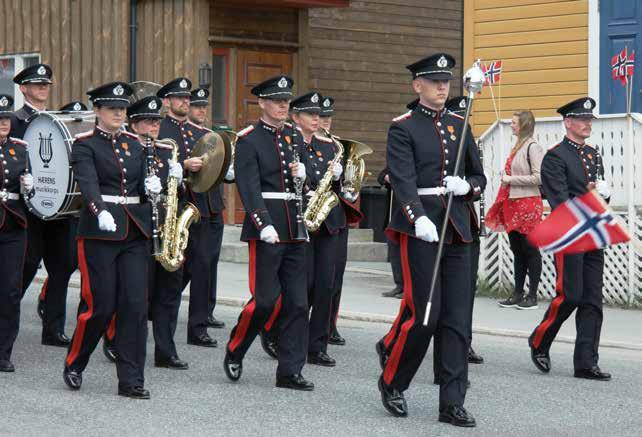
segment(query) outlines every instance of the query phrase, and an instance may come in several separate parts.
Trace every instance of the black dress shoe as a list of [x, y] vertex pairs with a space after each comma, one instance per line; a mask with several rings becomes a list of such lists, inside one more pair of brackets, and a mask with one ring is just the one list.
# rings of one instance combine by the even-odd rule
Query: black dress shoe
[[11, 361], [7, 359], [0, 359], [0, 372], [14, 372], [15, 368]]
[[82, 383], [82, 373], [73, 370], [69, 368], [65, 367], [63, 371], [63, 379], [65, 383], [70, 389], [75, 390], [80, 390]]
[[477, 364], [483, 364], [484, 360], [482, 356], [476, 353], [472, 348], [473, 347], [469, 347], [468, 356], [468, 363]]
[[397, 417], [406, 417], [408, 413], [407, 404], [402, 392], [399, 392], [397, 389], [387, 386], [383, 380], [383, 376], [379, 377], [378, 385], [381, 395], [382, 403], [384, 407], [388, 412]]
[[455, 405], [449, 405], [439, 413], [439, 421], [461, 427], [476, 427], [476, 422], [473, 416], [469, 413], [466, 410], [463, 406]]
[[317, 352], [308, 353], [307, 359], [307, 363], [327, 367], [332, 367], [336, 366], [336, 361], [332, 358], [325, 352], [321, 351]]
[[213, 316], [209, 316], [207, 320], [208, 327], [220, 329], [225, 327], [225, 323], [217, 319]]
[[227, 351], [224, 360], [224, 367], [225, 373], [228, 378], [233, 381], [238, 381], [242, 374], [242, 360], [236, 360], [231, 357]]
[[385, 368], [387, 361], [389, 357], [386, 350], [384, 344], [380, 341], [375, 344], [376, 351], [379, 357], [379, 363], [382, 371]]
[[125, 387], [120, 387], [119, 385], [118, 391], [118, 395], [135, 399], [150, 399], [150, 392], [141, 386]]
[[403, 291], [400, 287], [396, 287], [391, 290], [384, 292], [381, 293], [382, 297], [396, 297], [400, 294], [403, 295]]
[[346, 344], [346, 340], [335, 330], [330, 335], [328, 339], [329, 344], [342, 346]]
[[551, 363], [550, 356], [548, 352], [543, 352], [539, 351], [532, 347], [531, 348], [531, 358], [534, 364], [541, 372], [546, 373], [550, 372], [551, 368]]
[[42, 320], [44, 317], [45, 307], [45, 303], [44, 299], [38, 299], [37, 309], [37, 313], [40, 319]]
[[62, 347], [68, 347], [71, 341], [62, 331], [53, 335], [43, 335], [40, 342], [44, 345]]
[[277, 376], [276, 381], [276, 387], [283, 388], [298, 390], [303, 391], [312, 391], [314, 388], [314, 384], [306, 379], [299, 373], [299, 374], [290, 375], [286, 376]]
[[600, 368], [596, 365], [588, 369], [576, 369], [573, 375], [577, 378], [581, 378], [602, 381], [607, 381], [611, 380], [611, 374], [606, 372], [602, 372]]
[[185, 370], [189, 368], [188, 363], [179, 359], [178, 356], [173, 356], [168, 358], [155, 358], [155, 367], [167, 368], [172, 369], [181, 370]]
[[209, 347], [213, 348], [217, 347], [217, 340], [210, 337], [206, 332], [197, 336], [192, 336], [188, 335], [187, 343], [191, 345], [199, 346], [204, 347]]
[[103, 344], [102, 346], [103, 352], [105, 356], [110, 362], [115, 363], [118, 357], [118, 354], [112, 342], [108, 341], [104, 336], [103, 340]]
[[261, 345], [266, 354], [275, 359], [278, 359], [278, 344], [270, 335], [265, 333], [262, 331], [259, 333], [260, 337]]

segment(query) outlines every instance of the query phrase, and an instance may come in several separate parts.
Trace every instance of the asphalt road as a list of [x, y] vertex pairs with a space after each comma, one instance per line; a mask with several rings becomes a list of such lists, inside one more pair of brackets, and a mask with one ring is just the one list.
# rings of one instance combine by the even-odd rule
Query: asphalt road
[[[306, 366], [302, 373], [316, 384], [315, 392], [297, 392], [274, 388], [276, 362], [264, 355], [257, 340], [244, 361], [244, 374], [239, 384], [228, 381], [222, 369], [223, 348], [207, 349], [185, 345], [187, 302], [182, 305], [177, 336], [179, 354], [191, 364], [188, 371], [157, 369], [147, 360], [146, 385], [153, 398], [148, 401], [130, 400], [117, 396], [116, 368], [105, 359], [99, 345], [84, 375], [84, 384], [80, 392], [68, 391], [61, 378], [65, 349], [40, 346], [40, 326], [35, 311], [35, 293], [30, 293], [23, 302], [22, 326], [12, 359], [17, 368], [15, 374], [0, 374], [0, 435], [121, 435], [296, 436], [319, 435], [348, 436], [454, 436], [465, 435], [488, 436], [639, 436], [642, 432], [642, 352], [611, 348], [601, 349], [601, 367], [613, 373], [614, 379], [609, 383], [580, 380], [572, 377], [572, 344], [556, 344], [552, 351], [553, 369], [550, 375], [540, 374], [530, 362], [529, 352], [524, 339], [478, 335], [474, 338], [475, 348], [486, 357], [486, 365], [471, 366], [471, 385], [465, 406], [477, 418], [478, 428], [460, 429], [437, 422], [437, 387], [432, 385], [430, 353], [407, 394], [410, 417], [399, 419], [389, 416], [381, 405], [376, 383], [379, 371], [373, 343], [387, 331], [387, 325], [340, 320], [340, 332], [349, 340], [346, 347], [331, 347], [329, 353], [337, 359], [339, 365], [334, 369]], [[226, 322], [226, 329], [209, 332], [223, 344], [239, 312], [238, 308], [220, 306], [216, 315]], [[75, 303], [69, 306], [69, 314], [75, 314]], [[150, 338], [147, 351], [153, 351], [153, 342]], [[74, 321], [68, 323], [69, 335]]]

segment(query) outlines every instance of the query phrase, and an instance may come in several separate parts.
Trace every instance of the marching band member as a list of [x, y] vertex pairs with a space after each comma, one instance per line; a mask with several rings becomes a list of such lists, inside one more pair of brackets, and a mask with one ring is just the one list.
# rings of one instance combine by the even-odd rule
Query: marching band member
[[[41, 343], [45, 345], [65, 347], [71, 342], [64, 332], [66, 317], [66, 299], [69, 280], [77, 267], [74, 236], [75, 237], [77, 218], [65, 218], [46, 222], [31, 214], [27, 214], [28, 226], [27, 234], [28, 238], [26, 259], [24, 265], [22, 289], [25, 294], [37, 272], [40, 263], [44, 261], [48, 276], [41, 292], [44, 298], [39, 300], [38, 313], [42, 319]], [[11, 136], [22, 139], [33, 116], [46, 109], [46, 103], [49, 97], [52, 81], [52, 70], [47, 64], [35, 64], [19, 72], [12, 80], [18, 85], [25, 98], [25, 105], [13, 115]]]
[[[454, 58], [444, 53], [437, 53], [408, 66], [413, 78], [412, 86], [421, 99], [415, 108], [394, 120], [388, 133], [387, 162], [391, 183], [400, 205], [393, 213], [388, 232], [400, 240], [404, 282], [404, 296], [399, 317], [389, 334], [396, 339], [387, 343], [385, 337], [376, 345], [383, 371], [378, 383], [383, 406], [394, 416], [407, 416], [407, 405], [403, 395], [420, 365], [433, 334], [437, 331], [442, 349], [440, 383], [439, 420], [458, 426], [475, 427], [475, 420], [463, 407], [466, 392], [468, 343], [470, 324], [470, 276], [461, 272], [470, 272], [470, 216], [464, 200], [481, 192], [486, 182], [471, 132], [465, 138], [462, 165], [457, 175], [453, 174], [460, 135], [463, 131], [463, 119], [444, 108], [453, 75]], [[452, 193], [454, 197], [446, 231], [444, 251], [440, 264], [439, 279], [434, 294], [428, 326], [423, 325], [430, 284], [446, 202], [446, 193]]]
[[[531, 334], [529, 341], [532, 361], [539, 370], [545, 373], [550, 372], [551, 366], [549, 350], [564, 321], [576, 310], [576, 325], [577, 331], [574, 355], [574, 377], [608, 382], [612, 376], [598, 367], [598, 350], [603, 316], [602, 307], [602, 297], [604, 258], [604, 251], [600, 249], [578, 254], [564, 255], [554, 255], [557, 273], [556, 288], [557, 295], [551, 302], [542, 321]], [[609, 184], [603, 179], [604, 169], [601, 156], [596, 148], [585, 143], [591, 135], [593, 114], [596, 103], [591, 97], [584, 97], [568, 103], [556, 111], [562, 115], [566, 134], [561, 143], [548, 150], [543, 159], [541, 167], [541, 176], [543, 191], [552, 209], [556, 208], [567, 200], [584, 194], [594, 188], [607, 201], [611, 195]]]
[[249, 284], [252, 298], [243, 310], [226, 346], [224, 369], [227, 377], [236, 382], [242, 376], [243, 358], [256, 336], [271, 314], [280, 295], [282, 295], [282, 309], [279, 322], [278, 364], [276, 378], [276, 387], [310, 391], [315, 386], [303, 377], [301, 371], [306, 361], [308, 326], [308, 309], [306, 291], [304, 235], [298, 234], [302, 224], [296, 217], [301, 208], [301, 185], [306, 175], [306, 157], [299, 136], [286, 122], [292, 94], [293, 80], [282, 75], [265, 81], [252, 88], [252, 94], [257, 96], [262, 115], [259, 122], [239, 132], [234, 165], [238, 190], [246, 212], [241, 239], [248, 242], [250, 255]]
[[33, 188], [33, 177], [28, 171], [29, 165], [27, 145], [24, 141], [9, 136], [11, 128], [13, 100], [11, 96], [0, 94], [0, 170], [3, 176], [0, 180], [0, 256], [3, 260], [0, 264], [0, 274], [2, 278], [0, 289], [0, 372], [14, 372], [15, 368], [10, 360], [13, 346], [19, 331], [20, 311], [20, 303], [22, 296], [21, 282], [27, 242], [27, 224], [26, 211], [20, 193], [30, 193]]
[[84, 200], [78, 230], [78, 255], [82, 281], [77, 323], [65, 362], [63, 378], [68, 387], [74, 390], [81, 389], [83, 372], [91, 355], [114, 313], [117, 313], [115, 344], [117, 352], [118, 395], [138, 399], [150, 399], [150, 392], [144, 388], [144, 369], [146, 350], [148, 305], [147, 301], [148, 269], [150, 249], [148, 242], [151, 232], [151, 209], [145, 195], [161, 193], [161, 182], [157, 176], [147, 176], [145, 153], [138, 137], [122, 130], [132, 90], [127, 83], [113, 82], [88, 91], [97, 117], [97, 124], [94, 130], [77, 136], [72, 150], [72, 165]]

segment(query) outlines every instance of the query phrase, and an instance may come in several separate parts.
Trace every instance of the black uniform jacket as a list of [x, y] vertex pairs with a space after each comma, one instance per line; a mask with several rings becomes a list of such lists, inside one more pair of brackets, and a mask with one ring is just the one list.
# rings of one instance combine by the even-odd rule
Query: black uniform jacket
[[21, 140], [15, 138], [9, 137], [4, 142], [0, 141], [0, 171], [2, 174], [0, 181], [0, 229], [3, 227], [8, 214], [11, 214], [18, 224], [23, 228], [27, 227], [25, 207], [22, 198], [17, 200], [11, 199], [2, 200], [4, 193], [21, 194], [20, 176], [26, 172], [29, 168], [27, 147], [27, 143]]
[[294, 160], [295, 149], [299, 154], [299, 160], [308, 168], [307, 155], [300, 132], [296, 132], [296, 141], [292, 139], [293, 129], [289, 123], [279, 129], [264, 122], [260, 121], [238, 133], [234, 164], [236, 183], [246, 213], [243, 225], [241, 240], [246, 241], [260, 238], [260, 231], [268, 225], [274, 226], [281, 242], [292, 242], [296, 238], [297, 225], [296, 221], [297, 209], [296, 200], [266, 199], [262, 198], [262, 192], [281, 193], [295, 193], [294, 182], [288, 165]]
[[[194, 145], [200, 138], [211, 130], [197, 125], [189, 121], [180, 121], [168, 115], [162, 120], [159, 135], [159, 139], [169, 138], [177, 142], [179, 149], [179, 161], [182, 166], [186, 159], [193, 157], [192, 152]], [[205, 193], [197, 193], [192, 191], [188, 183], [185, 183], [183, 200], [193, 203], [198, 209], [202, 217], [209, 217], [221, 213], [225, 207], [223, 199], [223, 184]], [[188, 173], [186, 169], [184, 173], [187, 177]]]
[[[144, 182], [146, 171], [145, 151], [137, 136], [127, 132], [120, 132], [114, 136], [97, 127], [92, 131], [77, 135], [72, 150], [72, 164], [74, 173], [84, 200], [81, 211], [77, 237], [86, 239], [123, 240], [128, 236], [130, 226], [135, 225], [149, 239], [151, 228], [151, 207], [145, 195]], [[102, 210], [108, 210], [114, 218], [117, 228], [116, 232], [103, 231], [99, 229], [97, 217]], [[103, 201], [102, 195], [140, 197], [141, 204], [122, 204]]]
[[[308, 179], [308, 185], [310, 190], [316, 190], [319, 183], [326, 173], [329, 165], [335, 157], [338, 149], [332, 140], [326, 137], [314, 135], [310, 144], [306, 144], [306, 149], [308, 164], [306, 168]], [[347, 224], [345, 206], [344, 202], [340, 201], [330, 212], [322, 225], [332, 234], [336, 233], [345, 228]], [[341, 188], [340, 181], [331, 180], [332, 191], [341, 199]]]
[[30, 121], [30, 118], [37, 114], [39, 112], [27, 103], [22, 107], [22, 108], [14, 112], [11, 118], [11, 126], [10, 137], [21, 139], [23, 138]]
[[589, 182], [597, 182], [598, 176], [603, 177], [604, 170], [601, 156], [595, 147], [587, 145], [580, 145], [565, 137], [560, 143], [548, 150], [543, 159], [541, 169], [541, 175], [543, 190], [552, 209], [569, 199], [587, 193]]
[[[444, 109], [436, 112], [420, 104], [415, 109], [395, 119], [389, 130], [387, 146], [387, 167], [393, 190], [399, 205], [393, 212], [388, 230], [393, 238], [396, 232], [415, 236], [414, 222], [424, 214], [437, 226], [437, 231], [441, 232], [448, 196], [426, 195], [419, 196], [418, 188], [432, 188], [444, 186], [444, 177], [453, 174], [460, 137], [464, 125], [463, 118]], [[458, 175], [471, 184], [471, 190], [467, 196], [454, 196], [449, 222], [461, 241], [468, 242], [472, 241], [470, 226], [470, 212], [465, 202], [485, 189], [486, 181], [476, 145], [469, 129], [463, 145], [464, 149]], [[453, 236], [448, 233], [446, 243], [451, 242]]]

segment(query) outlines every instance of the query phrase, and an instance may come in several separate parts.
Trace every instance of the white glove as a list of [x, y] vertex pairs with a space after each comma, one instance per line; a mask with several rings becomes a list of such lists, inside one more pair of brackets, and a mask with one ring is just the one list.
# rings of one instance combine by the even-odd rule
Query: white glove
[[228, 169], [225, 176], [225, 180], [229, 181], [233, 181], [235, 178], [235, 173], [233, 165], [229, 165]]
[[343, 168], [340, 162], [337, 162], [334, 166], [332, 170], [333, 175], [333, 179], [336, 181], [340, 179], [341, 175], [343, 172]]
[[356, 193], [344, 192], [343, 195], [345, 199], [352, 203], [353, 203], [357, 200], [359, 193]]
[[159, 194], [160, 193], [162, 189], [162, 185], [159, 177], [155, 175], [144, 178], [146, 179], [145, 180], [145, 189], [147, 193], [155, 194]]
[[275, 226], [269, 225], [267, 226], [261, 230], [260, 235], [260, 239], [264, 242], [268, 243], [269, 244], [274, 244], [280, 241], [279, 240], [278, 234], [274, 227]]
[[104, 210], [99, 213], [98, 217], [99, 229], [105, 231], [111, 232], [115, 232], [117, 228], [116, 224], [113, 217], [109, 211]]
[[446, 190], [447, 193], [452, 192], [456, 196], [462, 196], [467, 195], [471, 188], [470, 184], [459, 176], [446, 176], [444, 179]]
[[179, 184], [182, 182], [183, 178], [183, 170], [182, 166], [178, 163], [172, 160], [168, 160], [169, 168], [169, 176], [177, 179], [177, 180]]
[[33, 189], [34, 181], [33, 177], [30, 173], [26, 173], [21, 176], [20, 181], [21, 184], [24, 192], [29, 193]]
[[297, 168], [297, 170], [295, 176], [296, 177], [300, 179], [305, 179], [306, 175], [306, 169], [304, 164], [302, 163], [298, 163]]
[[607, 199], [611, 197], [611, 191], [609, 185], [606, 181], [602, 180], [598, 180], [596, 183], [595, 187], [599, 195], [605, 199]]
[[425, 241], [430, 242], [438, 242], [439, 238], [436, 227], [432, 221], [426, 216], [420, 216], [415, 222], [415, 235], [419, 238]]

